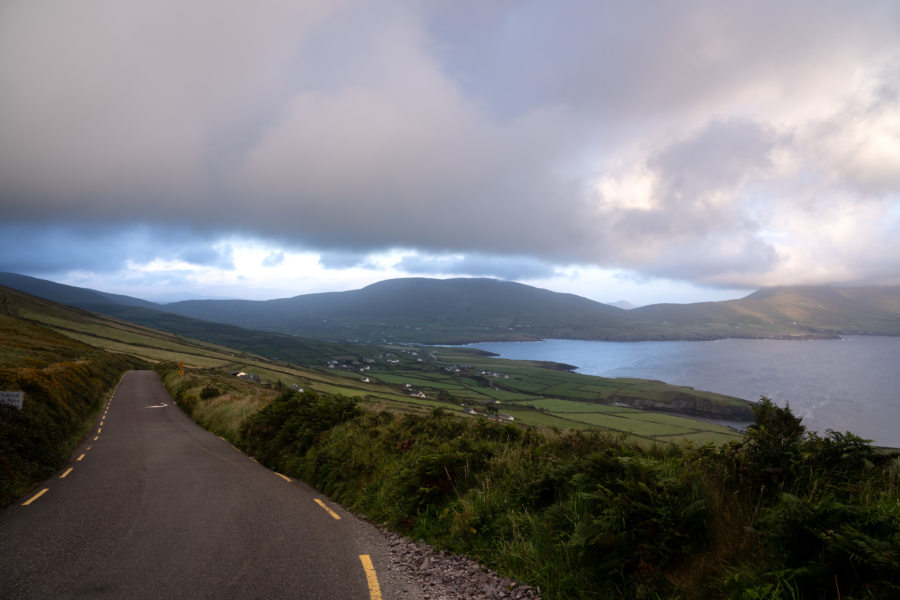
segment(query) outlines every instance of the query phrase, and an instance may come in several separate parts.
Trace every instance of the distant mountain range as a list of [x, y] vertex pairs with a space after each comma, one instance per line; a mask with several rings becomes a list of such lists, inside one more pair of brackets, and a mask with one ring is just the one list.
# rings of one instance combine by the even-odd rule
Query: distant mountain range
[[558, 293], [512, 282], [489, 279], [441, 279], [413, 278], [386, 280], [358, 290], [304, 295], [267, 301], [231, 300], [193, 300], [164, 304], [60, 284], [11, 273], [0, 273], [0, 285], [88, 310], [195, 337], [205, 321], [256, 330], [320, 339], [447, 344], [494, 340], [526, 340], [560, 338], [630, 341], [653, 340], [701, 340], [731, 337], [756, 338], [811, 338], [858, 334], [879, 335], [900, 335], [900, 286], [850, 288], [809, 286], [765, 288], [739, 300], [685, 304], [659, 304], [626, 310], [570, 294]]

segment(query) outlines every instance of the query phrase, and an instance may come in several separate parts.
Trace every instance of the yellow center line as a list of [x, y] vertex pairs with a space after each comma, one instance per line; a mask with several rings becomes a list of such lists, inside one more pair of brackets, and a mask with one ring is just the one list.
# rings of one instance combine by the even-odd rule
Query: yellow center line
[[89, 445], [86, 449], [86, 451], [90, 451], [92, 449], [92, 445]]
[[291, 478], [277, 472], [274, 473], [283, 479], [288, 482], [292, 482]]
[[363, 567], [365, 572], [370, 594], [370, 600], [382, 600], [380, 588], [373, 564], [369, 555], [359, 555]]
[[83, 453], [75, 460], [80, 462], [85, 457], [85, 453]]
[[40, 497], [48, 491], [49, 491], [49, 488], [45, 488], [43, 489], [28, 500], [21, 505], [23, 506], [27, 506], [29, 505]]
[[318, 499], [313, 500], [331, 516], [336, 520], [340, 520], [341, 519], [340, 515], [339, 515], [326, 505], [322, 500]]
[[102, 430], [102, 427], [98, 427], [97, 434], [100, 434]]
[[93, 441], [97, 441], [99, 438], [99, 434], [97, 437], [96, 435], [93, 439]]
[[68, 476], [74, 469], [75, 468], [71, 467], [61, 474], [59, 478], [62, 479]]

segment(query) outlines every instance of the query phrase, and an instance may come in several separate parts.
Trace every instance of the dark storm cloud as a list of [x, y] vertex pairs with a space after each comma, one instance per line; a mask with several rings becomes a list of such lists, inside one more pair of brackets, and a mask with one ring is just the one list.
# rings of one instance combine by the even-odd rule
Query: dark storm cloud
[[130, 262], [149, 263], [155, 260], [168, 261], [180, 261], [196, 266], [206, 266], [229, 269], [234, 267], [231, 248], [189, 230], [141, 226], [135, 227], [48, 225], [28, 223], [15, 225], [0, 225], [0, 271], [10, 271], [41, 276], [74, 271], [115, 272], [126, 268]]
[[[681, 3], [505, 2], [257, 2], [253, 6], [198, 0], [174, 3], [110, 0], [87, 3], [8, 1], [0, 5], [0, 205], [8, 228], [49, 218], [72, 225], [35, 234], [59, 255], [81, 242], [86, 247], [55, 258], [17, 243], [3, 259], [8, 268], [96, 265], [151, 258], [230, 268], [229, 249], [212, 241], [231, 234], [286, 242], [289, 247], [321, 250], [324, 267], [361, 266], [372, 251], [410, 247], [423, 256], [417, 268], [529, 273], [497, 256], [531, 257], [538, 264], [587, 264], [635, 269], [711, 283], [764, 284], [798, 275], [843, 278], [869, 267], [872, 252], [900, 257], [900, 242], [877, 229], [900, 195], [900, 132], [896, 78], [900, 55], [900, 5], [892, 2], [691, 2]], [[112, 227], [154, 222], [151, 236], [132, 240], [110, 233], [91, 238], [78, 232], [93, 222]], [[820, 208], [841, 216], [843, 226], [813, 233], [810, 224]], [[196, 245], [160, 237], [169, 226], [201, 235]], [[848, 228], [874, 231], [864, 244], [845, 244]], [[111, 239], [123, 249], [114, 256], [100, 256]], [[877, 269], [900, 269], [900, 258]], [[448, 255], [473, 257], [453, 265]]]
[[364, 253], [354, 252], [326, 251], [319, 255], [318, 264], [327, 269], [346, 269], [355, 267], [370, 266], [368, 254]]

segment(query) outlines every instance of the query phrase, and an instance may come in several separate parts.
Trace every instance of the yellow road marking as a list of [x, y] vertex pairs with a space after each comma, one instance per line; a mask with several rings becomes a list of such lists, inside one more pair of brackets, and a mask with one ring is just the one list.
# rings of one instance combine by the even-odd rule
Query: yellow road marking
[[92, 448], [92, 447], [90, 444], [86, 449], [86, 451], [90, 451]]
[[97, 441], [99, 438], [99, 434], [97, 437], [96, 435], [93, 439], [93, 441]]
[[274, 473], [283, 479], [288, 482], [292, 482], [291, 478], [277, 472]]
[[45, 488], [43, 489], [28, 500], [21, 505], [23, 506], [27, 506], [29, 505], [40, 497], [48, 491], [49, 491], [49, 488]]
[[369, 555], [359, 555], [362, 564], [365, 572], [370, 594], [370, 600], [382, 600], [380, 588], [372, 561]]
[[62, 479], [68, 476], [74, 469], [75, 468], [71, 467], [61, 474], [59, 478]]
[[331, 516], [336, 520], [340, 520], [341, 519], [340, 515], [339, 515], [326, 505], [322, 500], [318, 499], [313, 500]]
[[82, 461], [82, 460], [85, 456], [85, 454], [83, 453], [75, 460], [78, 461]]
[[102, 430], [102, 427], [98, 427], [97, 434], [100, 434]]

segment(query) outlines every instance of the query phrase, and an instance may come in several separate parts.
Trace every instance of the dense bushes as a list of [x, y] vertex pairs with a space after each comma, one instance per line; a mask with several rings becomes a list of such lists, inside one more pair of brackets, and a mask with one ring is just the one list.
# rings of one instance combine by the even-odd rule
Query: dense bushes
[[353, 401], [323, 396], [308, 392], [299, 394], [287, 390], [250, 420], [244, 432], [244, 443], [249, 452], [256, 454], [265, 464], [274, 464], [282, 468], [303, 456], [317, 442], [320, 435], [336, 426], [358, 415], [359, 411]]
[[542, 587], [545, 598], [709, 598], [853, 598], [894, 597], [900, 593], [900, 483], [896, 456], [879, 453], [853, 434], [806, 435], [798, 418], [764, 399], [756, 408], [756, 423], [743, 442], [720, 447], [691, 445], [645, 448], [592, 431], [547, 435], [485, 420], [462, 420], [438, 410], [425, 417], [365, 412], [348, 399], [287, 392], [247, 421], [240, 443], [273, 469], [304, 479], [347, 506], [389, 526], [454, 551], [470, 554], [496, 569]]

